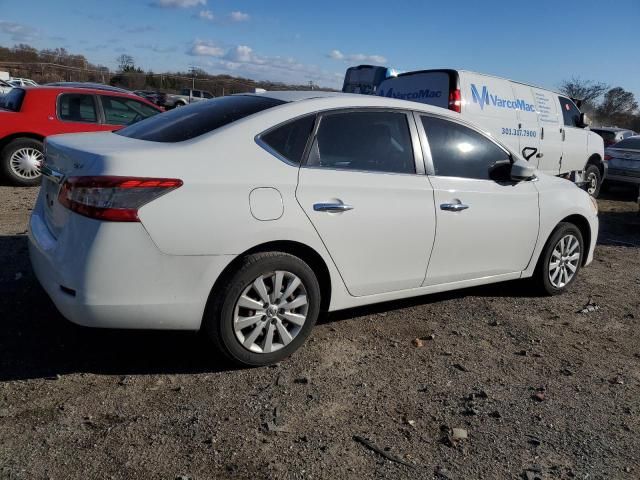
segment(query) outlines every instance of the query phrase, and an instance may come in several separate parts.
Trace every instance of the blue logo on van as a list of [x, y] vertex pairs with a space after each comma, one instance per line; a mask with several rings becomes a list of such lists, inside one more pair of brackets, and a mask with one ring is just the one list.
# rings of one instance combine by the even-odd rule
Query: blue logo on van
[[535, 105], [527, 103], [524, 99], [507, 100], [495, 95], [490, 94], [486, 86], [482, 85], [482, 93], [479, 92], [475, 84], [471, 84], [472, 98], [474, 103], [478, 103], [482, 111], [485, 105], [493, 106], [501, 108], [506, 108], [532, 112], [536, 112]]
[[439, 91], [436, 91], [428, 89], [422, 89], [411, 92], [404, 93], [400, 93], [394, 92], [393, 86], [386, 91], [386, 92], [381, 88], [378, 95], [386, 97], [393, 98], [408, 100], [416, 100], [432, 98], [440, 98], [443, 92]]

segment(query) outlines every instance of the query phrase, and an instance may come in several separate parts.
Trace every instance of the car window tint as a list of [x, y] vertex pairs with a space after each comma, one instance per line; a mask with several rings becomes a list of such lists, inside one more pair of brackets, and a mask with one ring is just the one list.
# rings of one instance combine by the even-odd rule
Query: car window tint
[[213, 95], [211, 93], [207, 92], [203, 92], [203, 97], [209, 99], [213, 98]]
[[435, 175], [441, 176], [458, 177], [488, 180], [492, 169], [496, 166], [510, 161], [509, 155], [501, 148], [493, 142], [477, 132], [457, 123], [435, 117], [423, 116], [422, 121], [428, 140], [435, 172]]
[[559, 97], [562, 113], [563, 113], [564, 125], [574, 127], [578, 127], [580, 123], [580, 111], [576, 106], [570, 99], [563, 97]]
[[322, 117], [313, 150], [308, 163], [309, 166], [339, 169], [400, 173], [415, 173], [415, 163], [409, 128], [406, 114], [399, 112], [345, 112], [327, 114]]
[[58, 115], [60, 119], [66, 121], [85, 122], [89, 122], [93, 123], [97, 122], [97, 115], [93, 95], [85, 94], [62, 94], [59, 99]]
[[141, 102], [124, 97], [113, 97], [101, 95], [99, 97], [103, 107], [105, 118], [105, 123], [113, 125], [130, 125], [161, 112]]
[[301, 163], [305, 148], [309, 137], [312, 132], [315, 121], [315, 115], [310, 115], [287, 123], [269, 131], [261, 136], [261, 140], [275, 151], [291, 162], [298, 164]]
[[206, 102], [199, 102], [158, 115], [118, 131], [117, 134], [136, 139], [160, 142], [179, 142], [195, 138], [258, 112], [286, 103], [272, 98], [247, 95], [233, 95], [229, 96], [216, 98]]

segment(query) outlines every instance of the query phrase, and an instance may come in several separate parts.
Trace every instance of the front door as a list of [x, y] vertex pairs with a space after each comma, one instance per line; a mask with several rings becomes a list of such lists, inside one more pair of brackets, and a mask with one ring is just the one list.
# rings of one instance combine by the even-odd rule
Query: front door
[[539, 224], [538, 193], [533, 182], [514, 182], [509, 179], [511, 161], [510, 154], [492, 140], [475, 130], [448, 119], [424, 115], [421, 119], [429, 145], [431, 165], [429, 178], [433, 186], [437, 221], [437, 233], [424, 285], [434, 285], [519, 272], [525, 269], [531, 258], [537, 239]]
[[419, 287], [423, 281], [435, 234], [435, 219], [432, 189], [426, 176], [420, 173], [422, 158], [417, 141], [417, 133], [412, 115], [399, 111], [349, 110], [321, 114], [318, 128], [306, 163], [300, 170], [296, 195], [299, 203], [319, 234], [343, 279], [348, 290], [353, 296], [364, 296]]
[[560, 173], [565, 173], [576, 170], [579, 171], [583, 170], [587, 160], [587, 138], [588, 132], [580, 124], [580, 112], [576, 105], [569, 99], [565, 97], [559, 96], [559, 102], [564, 123], [563, 138], [563, 155], [560, 169]]

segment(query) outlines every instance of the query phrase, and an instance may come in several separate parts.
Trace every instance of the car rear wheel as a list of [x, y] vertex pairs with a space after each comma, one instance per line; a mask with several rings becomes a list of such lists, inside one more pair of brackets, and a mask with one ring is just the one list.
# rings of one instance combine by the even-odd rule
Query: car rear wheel
[[585, 176], [586, 186], [587, 192], [595, 198], [597, 198], [599, 195], [602, 183], [602, 178], [599, 167], [595, 165], [589, 165], [585, 171]]
[[544, 293], [555, 295], [562, 293], [574, 282], [581, 267], [584, 253], [584, 244], [581, 232], [574, 224], [564, 222], [559, 225], [549, 239], [541, 255], [535, 276], [539, 286]]
[[320, 308], [320, 287], [314, 272], [303, 260], [292, 255], [280, 252], [264, 252], [247, 256], [229, 278], [223, 279], [224, 285], [214, 294], [204, 319], [204, 330], [219, 351], [233, 362], [243, 366], [263, 366], [283, 360], [299, 348], [309, 335], [317, 320]]
[[30, 186], [39, 185], [41, 176], [40, 167], [44, 159], [42, 142], [38, 140], [29, 138], [19, 138], [12, 141], [5, 146], [0, 154], [0, 168], [5, 179], [15, 186]]

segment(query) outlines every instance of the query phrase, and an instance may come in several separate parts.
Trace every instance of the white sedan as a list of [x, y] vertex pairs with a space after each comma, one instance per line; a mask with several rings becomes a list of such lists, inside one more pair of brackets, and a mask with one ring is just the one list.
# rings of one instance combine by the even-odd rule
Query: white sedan
[[30, 256], [37, 277], [63, 315], [75, 323], [93, 327], [204, 330], [221, 352], [240, 365], [262, 365], [279, 361], [294, 352], [306, 339], [321, 312], [526, 277], [548, 294], [559, 294], [572, 283], [581, 267], [591, 263], [598, 230], [597, 206], [588, 194], [569, 181], [537, 173], [534, 167], [456, 114], [436, 107], [382, 97], [316, 92], [271, 92], [224, 97], [167, 112], [119, 131], [48, 137], [41, 192], [30, 221]]

